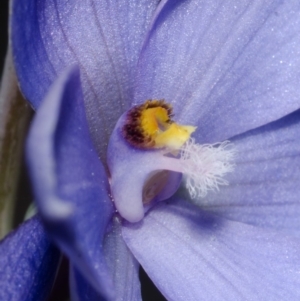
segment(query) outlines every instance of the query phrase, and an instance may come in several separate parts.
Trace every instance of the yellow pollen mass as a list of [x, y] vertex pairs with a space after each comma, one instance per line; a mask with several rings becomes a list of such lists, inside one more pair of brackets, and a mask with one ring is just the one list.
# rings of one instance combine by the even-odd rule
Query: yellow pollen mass
[[123, 133], [128, 142], [139, 148], [163, 148], [165, 147], [173, 149], [180, 149], [185, 142], [189, 139], [191, 135], [196, 129], [196, 127], [187, 125], [179, 125], [171, 120], [172, 114], [172, 106], [163, 100], [148, 100], [143, 104], [132, 108], [128, 113], [126, 122], [123, 128]]
[[168, 120], [170, 123], [168, 113], [166, 109], [161, 107], [157, 107], [155, 108], [150, 108], [142, 111], [141, 118], [141, 125], [143, 129], [147, 134], [155, 136], [159, 131], [164, 130], [169, 126]]
[[163, 147], [167, 147], [173, 149], [180, 149], [185, 142], [189, 139], [191, 135], [196, 129], [196, 127], [192, 126], [181, 125], [174, 123], [172, 123], [167, 130], [158, 133], [154, 139], [155, 141], [155, 146], [159, 148]]

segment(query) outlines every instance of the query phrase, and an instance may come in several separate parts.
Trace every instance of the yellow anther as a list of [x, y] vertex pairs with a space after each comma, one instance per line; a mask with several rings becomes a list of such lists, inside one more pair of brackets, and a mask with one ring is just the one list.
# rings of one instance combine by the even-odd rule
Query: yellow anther
[[123, 133], [126, 140], [135, 146], [141, 148], [163, 148], [165, 147], [173, 149], [180, 149], [183, 144], [189, 139], [191, 134], [195, 131], [196, 127], [192, 126], [177, 124], [171, 120], [172, 114], [172, 106], [163, 100], [148, 100], [143, 104], [132, 108], [128, 113], [126, 122], [123, 128]]
[[142, 111], [141, 118], [141, 124], [142, 128], [147, 134], [151, 135], [155, 135], [161, 130], [163, 130], [167, 128], [169, 124], [168, 125], [169, 118], [168, 113], [166, 109], [162, 107], [157, 107], [155, 108], [149, 108], [145, 110]]
[[189, 126], [179, 125], [175, 123], [172, 123], [167, 130], [158, 133], [154, 139], [155, 141], [155, 147], [159, 148], [163, 147], [167, 147], [173, 149], [180, 149], [185, 142], [189, 139], [191, 134], [197, 129], [193, 126]]

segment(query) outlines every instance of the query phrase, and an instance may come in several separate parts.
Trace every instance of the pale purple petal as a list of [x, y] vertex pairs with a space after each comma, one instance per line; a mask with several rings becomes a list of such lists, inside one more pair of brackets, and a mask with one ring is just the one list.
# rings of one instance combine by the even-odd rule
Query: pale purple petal
[[300, 6], [298, 0], [284, 1], [269, 1], [257, 0], [228, 1], [217, 0], [213, 1], [167, 1], [157, 18], [147, 42], [144, 46], [139, 62], [137, 84], [134, 103], [140, 103], [150, 98], [159, 99], [163, 98], [174, 105], [175, 119], [187, 124], [199, 125], [194, 137], [200, 142], [212, 142], [221, 141], [235, 135], [282, 117], [300, 107], [299, 93], [300, 63]]
[[8, 235], [0, 244], [0, 300], [19, 301], [41, 301], [46, 300], [52, 288], [55, 278], [60, 259], [60, 252], [49, 240], [42, 225], [38, 217], [34, 217], [21, 225], [17, 230]]
[[211, 210], [217, 212], [223, 216], [236, 220], [274, 229], [282, 230], [300, 237], [300, 201], [299, 197], [300, 193], [300, 141], [299, 137], [300, 129], [300, 111], [298, 111], [270, 124], [236, 137], [232, 139], [237, 152], [235, 162], [236, 166], [234, 170], [227, 178], [229, 182], [229, 186], [224, 186], [217, 192], [211, 193], [204, 199], [197, 201], [200, 206], [205, 206], [206, 210]]
[[68, 256], [71, 261], [94, 286], [99, 292], [109, 297], [113, 292], [112, 282], [109, 276], [102, 251], [102, 244], [106, 227], [112, 215], [113, 209], [112, 203], [108, 196], [108, 184], [106, 174], [91, 141], [85, 116], [78, 68], [72, 68], [65, 71], [50, 90], [39, 109], [33, 122], [27, 145], [27, 156], [37, 205], [47, 229], [52, 238]]
[[40, 104], [50, 85], [65, 67], [75, 63], [80, 66], [83, 91], [89, 124], [97, 150], [104, 156], [104, 147], [117, 119], [128, 107], [132, 100], [135, 68], [144, 37], [157, 4], [159, 0], [144, 0], [140, 1], [130, 0], [112, 1], [108, 0], [100, 1], [91, 0], [87, 1], [61, 1], [13, 0], [12, 29], [12, 43], [17, 72], [22, 91], [35, 108]]
[[139, 224], [126, 224], [123, 230], [123, 235], [128, 246], [153, 281], [169, 301], [243, 300], [255, 301], [260, 300], [272, 300], [276, 301], [289, 300], [297, 300], [300, 293], [300, 255], [299, 250], [300, 242], [290, 237], [285, 237], [280, 233], [240, 223], [227, 220], [201, 210], [187, 201], [174, 199], [169, 202], [160, 204], [153, 210]]
[[119, 218], [115, 217], [105, 237], [104, 244], [104, 254], [106, 258], [109, 270], [113, 276], [113, 278], [116, 296], [115, 301], [124, 301], [128, 300], [133, 301], [142, 301], [140, 284], [139, 277], [139, 265], [124, 242], [121, 231], [121, 223]]

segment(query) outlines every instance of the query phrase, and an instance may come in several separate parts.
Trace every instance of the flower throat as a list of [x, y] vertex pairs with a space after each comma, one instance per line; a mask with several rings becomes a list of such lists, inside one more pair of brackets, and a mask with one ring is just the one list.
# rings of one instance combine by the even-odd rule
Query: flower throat
[[142, 219], [146, 211], [157, 203], [170, 197], [177, 191], [184, 175], [184, 183], [191, 197], [199, 202], [210, 191], [217, 191], [219, 186], [229, 184], [223, 177], [229, 172], [233, 170], [233, 163], [234, 151], [231, 144], [227, 141], [220, 143], [199, 145], [191, 136], [197, 127], [190, 125], [180, 125], [174, 122], [172, 106], [163, 100], [148, 100], [144, 103], [133, 107], [121, 116], [114, 130], [109, 143], [108, 156], [108, 163], [111, 174], [111, 182], [112, 192], [116, 207], [120, 214], [131, 223]]

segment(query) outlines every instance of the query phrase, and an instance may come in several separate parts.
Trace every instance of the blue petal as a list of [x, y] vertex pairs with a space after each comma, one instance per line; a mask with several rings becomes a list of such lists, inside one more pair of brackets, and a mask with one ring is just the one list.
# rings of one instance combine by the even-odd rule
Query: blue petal
[[[121, 224], [117, 216], [113, 221], [110, 229], [105, 238], [104, 247], [104, 251], [110, 272], [113, 277], [115, 287], [115, 294], [114, 301], [142, 301], [141, 295], [139, 278], [138, 273], [139, 265], [127, 247], [123, 239], [121, 232]], [[77, 270], [71, 267], [70, 275], [71, 293], [72, 301], [100, 301], [105, 300], [91, 287]]]
[[53, 245], [52, 245], [47, 237], [38, 217], [34, 217], [26, 222], [15, 231], [8, 235], [0, 244], [0, 300], [27, 301], [40, 301], [45, 300], [51, 291], [56, 274], [58, 265], [60, 260], [60, 251]]
[[27, 147], [27, 155], [38, 208], [48, 231], [54, 240], [69, 257], [70, 259], [82, 273], [101, 293], [108, 296], [112, 295], [112, 282], [108, 274], [102, 251], [102, 244], [106, 227], [113, 211], [113, 205], [108, 196], [108, 184], [105, 172], [90, 139], [82, 99], [82, 94], [78, 69], [72, 68], [63, 73], [48, 93], [37, 113], [30, 132]]
[[199, 126], [194, 136], [200, 142], [213, 142], [225, 140], [230, 137], [280, 118], [300, 107], [299, 93], [300, 63], [300, 21], [300, 6], [298, 0], [284, 1], [253, 1], [249, 0], [225, 2], [221, 0], [209, 1], [202, 0], [188, 1], [179, 0], [175, 1], [167, 1], [157, 18], [147, 43], [144, 47], [139, 61], [135, 104], [140, 103], [150, 98], [163, 99], [174, 104], [174, 112], [180, 122]]
[[235, 161], [236, 165], [234, 172], [228, 175], [229, 186], [221, 188], [220, 192], [209, 194], [206, 199], [199, 202], [209, 210], [217, 212], [223, 216], [239, 221], [250, 223], [256, 225], [287, 231], [290, 234], [294, 234], [300, 237], [300, 202], [299, 198], [300, 194], [300, 189], [299, 185], [300, 181], [300, 142], [299, 138], [300, 128], [300, 109], [298, 111], [270, 124], [236, 137], [232, 140], [236, 148], [237, 156]]
[[113, 299], [107, 299], [102, 296], [98, 293], [96, 291], [87, 281], [86, 279], [77, 269], [72, 266], [70, 266], [70, 289], [71, 301], [106, 301], [115, 300]]
[[110, 229], [105, 238], [104, 245], [104, 253], [110, 270], [114, 280], [116, 296], [116, 301], [128, 300], [133, 301], [142, 301], [139, 277], [139, 265], [137, 261], [132, 254], [126, 245], [123, 239], [121, 231], [121, 223], [117, 217], [114, 218]]
[[178, 301], [237, 300], [247, 300], [251, 301], [262, 300], [298, 300], [300, 293], [300, 280], [299, 273], [300, 255], [299, 250], [300, 242], [290, 237], [286, 237], [279, 233], [248, 225], [223, 219], [215, 215], [207, 213], [183, 200], [177, 200], [173, 199], [173, 203], [160, 204], [145, 217], [140, 224], [126, 224], [123, 230], [123, 235], [127, 244], [144, 269], [168, 300]]
[[[14, 0], [11, 26], [12, 30], [12, 41], [15, 64], [22, 91], [34, 107], [38, 107], [50, 85], [65, 67], [74, 64], [80, 65], [83, 91], [89, 124], [97, 149], [104, 156], [103, 145], [108, 142], [108, 137], [117, 119], [128, 107], [132, 99], [132, 90], [134, 81], [135, 68], [144, 37], [154, 11], [159, 0], [144, 0], [140, 1], [130, 0], [124, 0], [116, 2], [107, 0], [103, 1], [62, 1]], [[100, 128], [103, 134], [99, 135]]]

